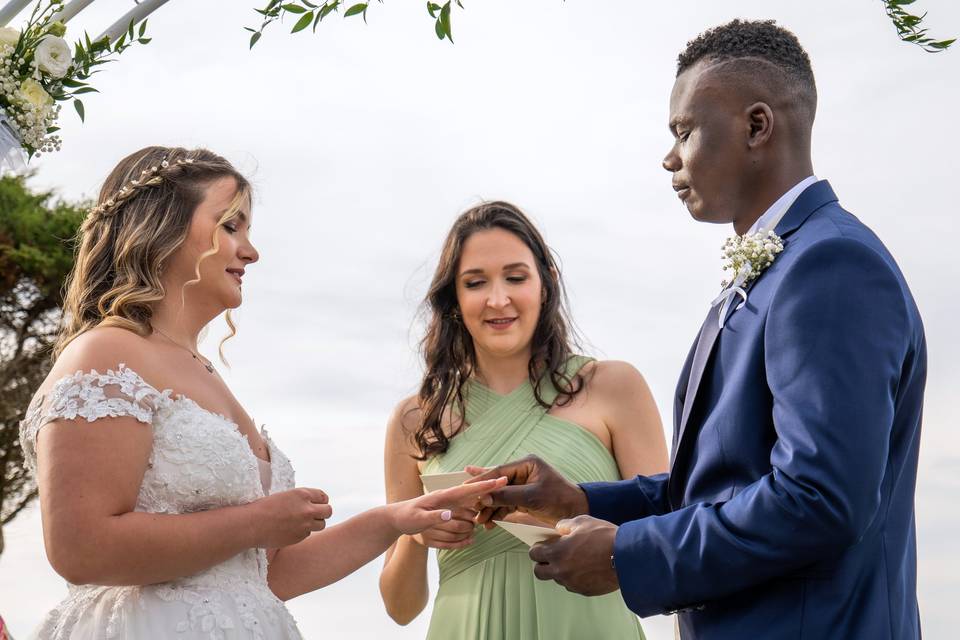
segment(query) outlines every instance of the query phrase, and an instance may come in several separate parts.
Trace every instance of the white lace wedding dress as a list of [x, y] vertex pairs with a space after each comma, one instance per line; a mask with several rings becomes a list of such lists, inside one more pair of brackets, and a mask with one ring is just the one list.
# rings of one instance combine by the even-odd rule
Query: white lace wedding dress
[[[35, 397], [19, 430], [27, 464], [36, 469], [36, 436], [42, 426], [56, 419], [85, 419], [92, 422], [105, 417], [130, 416], [153, 427], [153, 447], [134, 510], [141, 512], [180, 514], [249, 503], [269, 493], [294, 488], [294, 474], [290, 463], [263, 431], [271, 461], [263, 476], [246, 438], [228, 418], [207, 411], [188, 398], [156, 390], [132, 370], [121, 364], [117, 371], [78, 373], [58, 381], [45, 396]], [[69, 596], [47, 615], [34, 634], [38, 640], [99, 640], [104, 638], [208, 640], [249, 639], [275, 640], [300, 639], [294, 619], [267, 586], [267, 558], [263, 549], [251, 549], [200, 573], [161, 584], [116, 587], [68, 584]]]

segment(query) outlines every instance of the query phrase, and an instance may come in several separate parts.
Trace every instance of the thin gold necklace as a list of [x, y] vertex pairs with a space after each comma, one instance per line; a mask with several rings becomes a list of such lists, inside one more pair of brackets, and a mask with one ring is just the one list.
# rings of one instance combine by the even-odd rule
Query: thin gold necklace
[[162, 331], [155, 327], [152, 327], [153, 331], [158, 333], [170, 342], [179, 347], [187, 351], [192, 355], [193, 359], [200, 363], [210, 374], [214, 374], [215, 370], [211, 362], [206, 362], [196, 353], [188, 347], [185, 346], [174, 340]]

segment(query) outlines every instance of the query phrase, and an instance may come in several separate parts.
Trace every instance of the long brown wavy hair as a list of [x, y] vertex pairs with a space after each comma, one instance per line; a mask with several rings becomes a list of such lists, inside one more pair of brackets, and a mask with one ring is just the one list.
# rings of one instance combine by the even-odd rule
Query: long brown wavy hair
[[[56, 358], [70, 342], [83, 333], [97, 326], [118, 326], [145, 336], [151, 333], [152, 305], [166, 296], [161, 277], [164, 264], [186, 240], [194, 211], [203, 200], [210, 182], [229, 176], [237, 182], [237, 192], [231, 205], [221, 217], [217, 228], [237, 217], [243, 204], [249, 201], [251, 190], [248, 180], [225, 159], [206, 149], [189, 150], [177, 147], [150, 146], [131, 154], [119, 162], [103, 184], [98, 200], [80, 227], [74, 266], [66, 281], [62, 325], [53, 353]], [[200, 255], [195, 269], [196, 279], [186, 283], [185, 287], [199, 282], [199, 266], [202, 261], [219, 250], [218, 236], [215, 230], [212, 248]], [[227, 319], [231, 332], [221, 343], [221, 359], [223, 342], [237, 333], [228, 310]]]
[[[519, 208], [507, 202], [495, 201], [481, 204], [466, 211], [457, 218], [447, 236], [424, 305], [428, 321], [427, 332], [420, 345], [426, 370], [418, 394], [419, 423], [413, 436], [421, 460], [446, 452], [452, 437], [464, 428], [464, 385], [476, 371], [476, 357], [472, 338], [460, 318], [456, 289], [456, 278], [465, 242], [473, 233], [498, 227], [517, 236], [532, 252], [543, 288], [544, 300], [533, 336], [528, 371], [537, 402], [546, 408], [551, 406], [542, 399], [541, 386], [547, 378], [560, 393], [557, 404], [566, 404], [583, 388], [583, 377], [566, 375], [565, 367], [576, 343], [571, 326], [565, 290], [554, 255], [535, 226]], [[453, 427], [449, 435], [443, 430], [444, 417], [450, 419]]]

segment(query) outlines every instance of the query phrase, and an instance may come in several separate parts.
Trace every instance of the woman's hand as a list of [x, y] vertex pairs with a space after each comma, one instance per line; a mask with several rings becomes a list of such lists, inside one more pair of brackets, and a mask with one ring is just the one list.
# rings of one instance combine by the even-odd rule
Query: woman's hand
[[476, 526], [475, 520], [478, 511], [468, 508], [454, 509], [450, 520], [429, 528], [413, 536], [414, 540], [422, 546], [437, 549], [460, 549], [472, 544], [474, 531]]
[[332, 515], [332, 508], [328, 503], [328, 497], [322, 490], [302, 487], [267, 496], [251, 503], [251, 507], [258, 510], [257, 523], [259, 528], [257, 546], [261, 548], [280, 548], [300, 542], [313, 532], [324, 529], [326, 520]]
[[400, 534], [416, 534], [439, 525], [448, 525], [454, 518], [454, 512], [458, 511], [462, 514], [463, 510], [475, 508], [479, 499], [489, 493], [506, 485], [507, 478], [493, 478], [434, 492], [408, 500], [393, 503], [387, 506], [393, 526]]

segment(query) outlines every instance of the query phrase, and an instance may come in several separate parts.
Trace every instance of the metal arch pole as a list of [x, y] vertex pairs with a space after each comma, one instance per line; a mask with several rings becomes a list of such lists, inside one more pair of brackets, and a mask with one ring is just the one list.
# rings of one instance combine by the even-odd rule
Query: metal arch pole
[[158, 8], [169, 0], [143, 0], [97, 37], [96, 42], [108, 37], [110, 42], [114, 42], [127, 32], [131, 22], [137, 24]]
[[55, 21], [66, 23], [81, 11], [94, 2], [94, 0], [72, 0], [66, 4], [61, 11], [54, 15], [52, 19]]
[[0, 27], [6, 26], [21, 10], [29, 4], [33, 0], [9, 0], [0, 10]]

